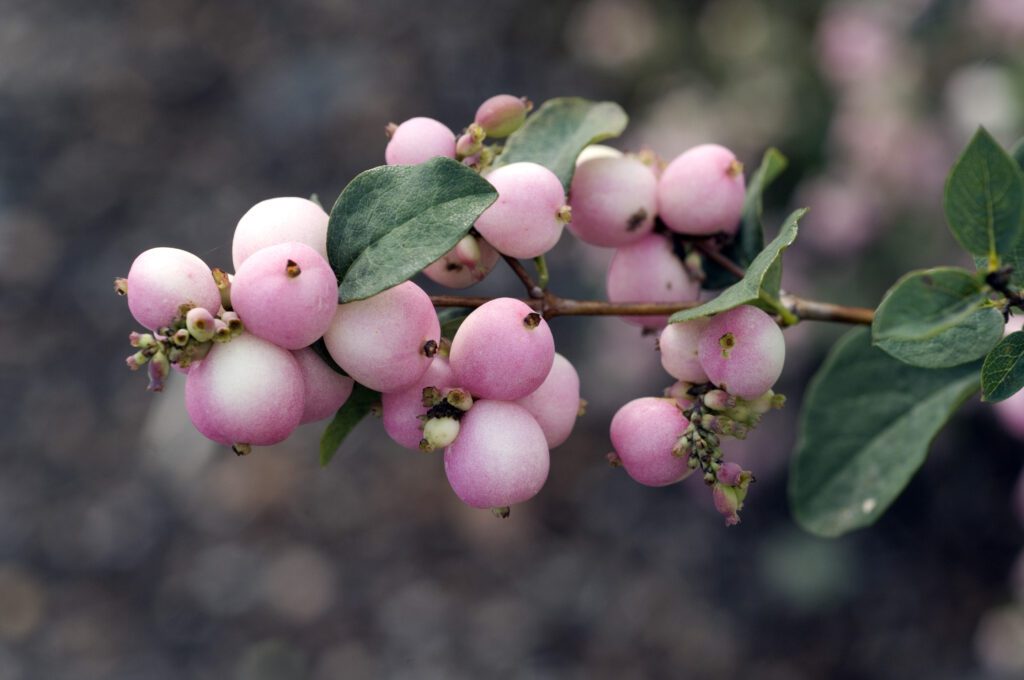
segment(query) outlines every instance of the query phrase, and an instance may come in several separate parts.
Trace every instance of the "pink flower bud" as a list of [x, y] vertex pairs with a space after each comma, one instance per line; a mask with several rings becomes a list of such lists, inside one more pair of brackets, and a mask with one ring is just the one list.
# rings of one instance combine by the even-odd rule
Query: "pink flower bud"
[[196, 340], [200, 342], [205, 342], [211, 340], [214, 334], [214, 317], [207, 309], [200, 307], [196, 307], [188, 311], [186, 318], [186, 326], [190, 335]]
[[532, 108], [532, 103], [527, 99], [505, 94], [494, 96], [485, 101], [476, 112], [475, 121], [486, 133], [488, 137], [499, 138], [506, 137], [516, 130], [524, 123], [527, 114]]

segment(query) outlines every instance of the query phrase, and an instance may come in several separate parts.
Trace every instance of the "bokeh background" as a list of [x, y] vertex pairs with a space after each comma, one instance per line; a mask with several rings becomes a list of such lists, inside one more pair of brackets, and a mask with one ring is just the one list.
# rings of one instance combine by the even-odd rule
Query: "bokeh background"
[[[979, 123], [1007, 145], [1024, 132], [1024, 2], [1017, 0], [917, 0], [809, 2], [647, 0], [363, 2], [340, 0], [0, 1], [0, 680], [444, 678], [1024, 678], [1024, 489], [1012, 505], [1022, 448], [987, 406], [971, 402], [939, 438], [924, 469], [879, 525], [837, 541], [820, 541], [799, 531], [786, 510], [785, 479], [803, 387], [842, 328], [810, 324], [787, 331], [789, 354], [781, 389], [791, 400], [747, 441], [726, 450], [757, 472], [741, 526], [726, 530], [698, 480], [663, 489], [642, 488], [605, 464], [608, 420], [618, 405], [666, 386], [650, 337], [615, 319], [557, 319], [557, 347], [578, 366], [590, 408], [570, 441], [553, 453], [551, 478], [541, 495], [502, 521], [461, 505], [446, 485], [439, 455], [415, 455], [389, 442], [372, 418], [360, 426], [328, 469], [317, 466], [318, 426], [306, 426], [287, 442], [240, 460], [192, 432], [183, 410], [181, 379], [159, 396], [145, 393], [145, 378], [123, 368], [131, 317], [110, 286], [140, 250], [177, 245], [228, 268], [232, 227], [249, 206], [266, 197], [318, 193], [328, 205], [356, 172], [383, 163], [384, 123], [426, 114], [461, 128], [486, 96], [504, 91], [542, 100], [568, 94], [619, 101], [633, 116], [622, 149], [652, 148], [667, 158], [700, 141], [726, 143], [752, 168], [768, 145], [782, 149], [792, 165], [767, 196], [769, 233], [791, 207], [812, 206], [799, 241], [787, 254], [786, 287], [808, 296], [868, 307], [908, 268], [964, 261], [944, 225], [939, 198], [946, 169]], [[609, 253], [565, 238], [550, 258], [556, 291], [600, 298]], [[481, 294], [517, 292], [517, 281], [501, 270], [479, 288]]]

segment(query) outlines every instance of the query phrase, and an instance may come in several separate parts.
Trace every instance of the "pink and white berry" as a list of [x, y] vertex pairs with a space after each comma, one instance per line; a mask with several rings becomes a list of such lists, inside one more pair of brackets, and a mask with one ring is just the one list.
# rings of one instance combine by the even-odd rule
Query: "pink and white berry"
[[717, 144], [706, 144], [692, 148], [675, 158], [663, 171], [658, 182], [657, 194], [659, 215], [667, 226], [678, 233], [701, 236], [719, 233], [733, 234], [737, 231], [744, 201], [745, 185], [742, 165], [730, 150]]
[[532, 106], [527, 99], [506, 94], [492, 96], [482, 103], [476, 113], [474, 122], [482, 128], [488, 137], [497, 138], [502, 138], [506, 137], [519, 128], [525, 121], [528, 112]]
[[408, 449], [417, 450], [423, 435], [423, 422], [418, 417], [427, 413], [428, 407], [423, 405], [423, 390], [428, 387], [435, 387], [441, 393], [453, 386], [453, 379], [448, 360], [439, 354], [435, 356], [427, 370], [416, 383], [398, 391], [383, 393], [382, 398], [382, 423], [387, 434], [398, 444]]
[[192, 365], [186, 380], [185, 406], [191, 420], [200, 433], [212, 440], [224, 444], [270, 445], [285, 440], [299, 424], [305, 409], [302, 373], [292, 353], [249, 333], [243, 333], [229, 342], [215, 345], [201, 362]]
[[475, 310], [465, 319], [452, 340], [449, 358], [456, 384], [479, 398], [512, 401], [526, 396], [540, 387], [550, 372], [555, 356], [553, 336], [546, 321], [523, 302], [510, 298], [497, 298], [486, 303]]
[[584, 148], [577, 157], [576, 164], [577, 169], [581, 165], [591, 160], [602, 158], [621, 158], [625, 155], [621, 151], [610, 146], [601, 144], [591, 144]]
[[414, 117], [400, 124], [393, 132], [385, 150], [385, 157], [387, 165], [417, 165], [438, 156], [455, 159], [456, 155], [456, 138], [452, 130], [442, 123], [429, 117]]
[[328, 259], [326, 245], [329, 216], [321, 207], [312, 201], [297, 197], [279, 197], [261, 201], [248, 210], [239, 221], [235, 230], [232, 245], [233, 265], [236, 271], [252, 253], [269, 246], [289, 242], [304, 243], [318, 252], [324, 259]]
[[627, 473], [636, 481], [647, 486], [666, 486], [680, 481], [690, 474], [687, 458], [673, 455], [673, 448], [689, 424], [674, 400], [669, 398], [643, 397], [629, 402], [621, 407], [613, 417], [610, 428], [610, 435], [614, 449]]
[[551, 370], [539, 388], [515, 402], [526, 408], [542, 428], [549, 448], [554, 448], [565, 442], [571, 434], [579, 413], [580, 405], [580, 381], [577, 371], [565, 357], [556, 353]]
[[769, 390], [781, 374], [785, 358], [785, 343], [783, 335], [775, 321], [764, 311], [749, 305], [743, 305], [714, 316], [702, 332], [699, 341], [699, 360], [711, 382], [730, 393], [745, 399], [755, 399]]
[[499, 194], [495, 202], [478, 217], [475, 226], [482, 236], [500, 253], [517, 258], [532, 258], [545, 254], [558, 242], [567, 218], [565, 193], [560, 180], [548, 169], [536, 163], [521, 162], [499, 167], [486, 176]]
[[696, 384], [707, 383], [708, 377], [699, 361], [699, 345], [700, 335], [708, 323], [708, 319], [701, 318], [667, 325], [659, 337], [659, 344], [661, 363], [666, 372], [678, 380]]
[[501, 255], [493, 247], [484, 240], [468, 234], [451, 250], [439, 259], [424, 268], [423, 274], [435, 282], [450, 288], [466, 288], [484, 279], [496, 264]]
[[300, 420], [301, 424], [319, 421], [334, 415], [337, 410], [347, 401], [354, 388], [354, 381], [349, 377], [342, 375], [330, 367], [316, 352], [309, 348], [304, 348], [293, 352], [301, 373], [304, 389], [304, 409]]
[[[608, 299], [613, 302], [689, 302], [697, 299], [700, 287], [699, 281], [692, 278], [674, 252], [668, 238], [658, 234], [649, 234], [636, 243], [617, 249], [610, 263], [606, 279]], [[661, 328], [667, 324], [668, 316], [623, 316], [623, 321], [650, 328]]]
[[147, 250], [136, 257], [127, 276], [127, 300], [130, 312], [138, 323], [152, 330], [156, 330], [171, 323], [179, 314], [179, 309], [184, 303], [216, 311], [220, 305], [220, 294], [214, 281], [211, 269], [197, 255], [175, 248], [159, 247]]
[[440, 328], [438, 319], [428, 295], [416, 284], [406, 281], [369, 298], [339, 305], [324, 337], [329, 354], [355, 381], [371, 389], [386, 393], [402, 389], [417, 382], [430, 366], [432, 359], [425, 346], [432, 342], [435, 349], [440, 340]]
[[620, 247], [639, 240], [653, 229], [657, 205], [657, 180], [650, 168], [636, 158], [624, 156], [617, 158], [596, 158], [578, 166], [572, 180], [570, 192], [570, 203], [572, 210], [572, 220], [568, 227], [570, 231], [583, 241], [600, 247]]
[[542, 429], [526, 409], [516, 403], [480, 400], [461, 419], [459, 437], [445, 450], [444, 461], [446, 476], [457, 496], [468, 505], [478, 508], [501, 508], [525, 501], [537, 494], [547, 479], [550, 465], [550, 455]]
[[310, 345], [323, 335], [333, 318], [337, 307], [337, 279], [329, 264], [316, 250], [302, 243], [290, 242], [267, 247], [256, 252], [244, 261], [234, 276], [231, 293], [232, 305], [248, 331], [287, 349], [297, 350]]

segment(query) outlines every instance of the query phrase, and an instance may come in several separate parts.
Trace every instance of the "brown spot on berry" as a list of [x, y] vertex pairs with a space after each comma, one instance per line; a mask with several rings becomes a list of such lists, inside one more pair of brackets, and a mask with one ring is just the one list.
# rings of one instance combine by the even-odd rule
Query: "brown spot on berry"
[[645, 209], [642, 208], [628, 218], [626, 227], [627, 231], [634, 231], [640, 227], [649, 215]]
[[720, 337], [719, 342], [720, 346], [722, 349], [722, 355], [724, 358], [728, 358], [731, 351], [735, 346], [736, 342], [734, 335], [731, 333], [726, 333]]
[[542, 320], [541, 314], [533, 312], [526, 316], [523, 320], [524, 325], [529, 329], [533, 329], [539, 326]]

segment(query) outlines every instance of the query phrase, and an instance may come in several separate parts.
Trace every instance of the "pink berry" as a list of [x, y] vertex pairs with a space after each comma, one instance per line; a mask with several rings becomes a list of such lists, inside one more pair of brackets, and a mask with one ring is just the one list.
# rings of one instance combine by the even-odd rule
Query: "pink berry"
[[326, 260], [309, 246], [294, 242], [279, 244], [262, 249], [248, 257], [234, 276], [231, 295], [233, 308], [248, 331], [287, 349], [299, 349], [310, 345], [322, 336], [331, 322], [337, 307], [337, 284], [335, 275]]
[[478, 402], [463, 416], [458, 437], [445, 451], [444, 458], [445, 471], [449, 482], [458, 497], [468, 505], [478, 508], [502, 508], [527, 500], [537, 494], [546, 480], [550, 464], [549, 450], [542, 429], [525, 408], [515, 403], [483, 400]]
[[423, 270], [424, 275], [437, 283], [452, 288], [465, 288], [481, 281], [495, 266], [500, 256], [498, 252], [484, 240], [468, 234], [449, 252]]
[[689, 424], [674, 400], [669, 398], [643, 397], [629, 402], [621, 407], [612, 419], [610, 430], [612, 444], [625, 470], [635, 481], [648, 486], [666, 486], [680, 481], [690, 473], [687, 458], [673, 455], [673, 448]]
[[674, 159], [661, 174], [657, 189], [658, 211], [661, 218], [670, 229], [683, 234], [706, 236], [721, 232], [733, 235], [737, 230], [742, 211], [745, 189], [742, 165], [730, 150], [716, 144], [706, 144], [692, 148]]
[[572, 208], [572, 221], [567, 227], [580, 239], [593, 245], [605, 247], [620, 247], [637, 241], [653, 229], [657, 205], [657, 180], [649, 168], [636, 158], [623, 156], [618, 158], [596, 158], [578, 166], [572, 181], [570, 193], [570, 204]]
[[498, 199], [478, 217], [475, 226], [482, 236], [500, 253], [517, 258], [532, 258], [544, 254], [557, 243], [568, 215], [563, 187], [557, 176], [545, 167], [535, 163], [519, 162], [500, 167], [490, 172], [486, 177], [498, 192]]
[[491, 97], [481, 104], [476, 113], [474, 122], [484, 130], [489, 138], [502, 138], [506, 137], [516, 130], [525, 122], [526, 116], [532, 105], [526, 98], [516, 97], [512, 95], [503, 94]]
[[[617, 249], [609, 266], [606, 281], [608, 297], [611, 302], [686, 302], [697, 300], [700, 284], [689, 275], [679, 258], [675, 255], [668, 239], [658, 234], [649, 234], [636, 243]], [[667, 324], [668, 316], [627, 316], [622, 318], [627, 322], [650, 328], [661, 328]]]
[[478, 398], [511, 401], [524, 397], [539, 388], [551, 370], [555, 355], [553, 337], [546, 321], [523, 302], [510, 298], [497, 298], [486, 303], [475, 310], [466, 318], [453, 338], [449, 358], [456, 384]]
[[423, 421], [418, 418], [425, 414], [429, 407], [423, 405], [423, 389], [429, 387], [435, 387], [441, 393], [453, 386], [452, 373], [447, 359], [437, 354], [422, 377], [415, 383], [401, 390], [382, 394], [382, 420], [386, 433], [398, 444], [409, 449], [417, 450], [423, 435]]
[[662, 332], [659, 338], [659, 344], [661, 363], [666, 372], [678, 380], [696, 384], [708, 382], [708, 378], [699, 360], [699, 342], [701, 333], [709, 322], [705, 317], [679, 323], [669, 324]]
[[426, 117], [414, 117], [400, 124], [393, 132], [385, 150], [385, 157], [387, 165], [417, 165], [438, 156], [455, 159], [456, 155], [456, 139], [452, 130], [439, 121]]
[[237, 270], [251, 254], [265, 247], [290, 242], [304, 243], [312, 248], [326, 260], [328, 258], [326, 244], [329, 217], [319, 205], [305, 198], [291, 197], [279, 197], [259, 202], [245, 213], [236, 226], [232, 244], [233, 267]]
[[699, 360], [711, 382], [730, 393], [745, 399], [755, 399], [769, 390], [781, 374], [785, 358], [785, 344], [783, 334], [772, 317], [758, 308], [748, 305], [743, 305], [719, 314], [712, 318], [702, 332], [699, 341]]
[[146, 250], [135, 258], [127, 278], [127, 299], [130, 312], [139, 323], [153, 331], [171, 323], [179, 314], [179, 308], [185, 304], [216, 310], [220, 304], [220, 296], [209, 267], [199, 258], [193, 254], [176, 248], [160, 247]]
[[304, 389], [304, 410], [300, 420], [301, 424], [322, 420], [331, 416], [345, 403], [353, 391], [354, 383], [352, 379], [339, 373], [333, 369], [312, 349], [304, 348], [293, 352], [301, 373]]
[[196, 428], [206, 437], [222, 444], [270, 445], [285, 440], [299, 424], [304, 411], [304, 390], [302, 376], [298, 363], [290, 352], [251, 334], [244, 333], [229, 342], [215, 345], [201, 362], [192, 366], [187, 376], [185, 401], [188, 414]]
[[407, 281], [366, 299], [339, 305], [324, 338], [329, 354], [355, 381], [372, 389], [385, 393], [400, 390], [417, 382], [429, 367], [440, 340], [440, 325], [429, 296], [414, 283]]
[[573, 365], [564, 357], [556, 352], [552, 367], [544, 382], [533, 392], [515, 402], [526, 408], [542, 428], [549, 448], [554, 448], [565, 442], [570, 435], [579, 414], [580, 404], [580, 383], [578, 374]]

